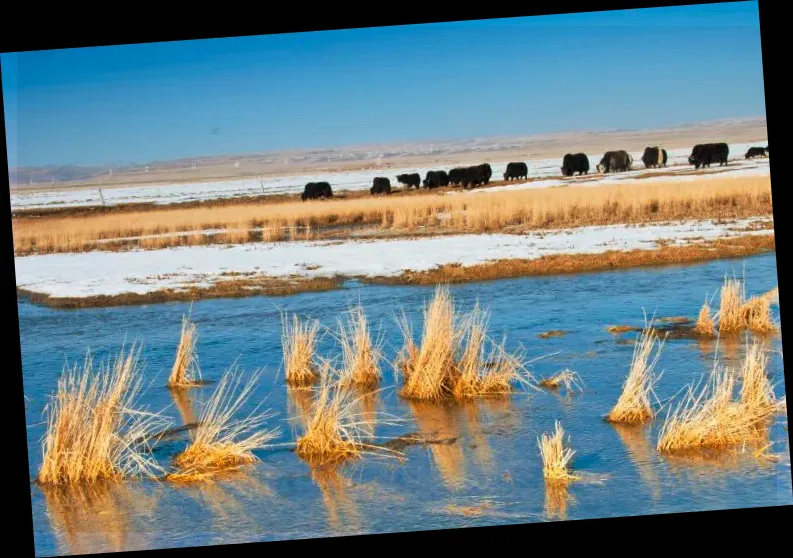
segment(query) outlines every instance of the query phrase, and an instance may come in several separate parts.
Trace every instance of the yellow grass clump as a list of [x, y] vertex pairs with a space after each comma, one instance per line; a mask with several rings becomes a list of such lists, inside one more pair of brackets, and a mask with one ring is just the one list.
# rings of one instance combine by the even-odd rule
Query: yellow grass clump
[[315, 320], [307, 323], [299, 320], [297, 315], [293, 315], [291, 325], [285, 314], [282, 317], [282, 341], [285, 376], [286, 382], [292, 386], [303, 387], [311, 385], [317, 380], [317, 374], [314, 362], [314, 357], [317, 334], [319, 329], [319, 322]]
[[176, 482], [188, 482], [210, 479], [220, 473], [234, 469], [257, 460], [252, 451], [263, 447], [278, 435], [278, 429], [261, 429], [262, 424], [271, 416], [266, 413], [256, 413], [258, 406], [247, 416], [241, 419], [234, 417], [248, 400], [260, 376], [256, 372], [240, 390], [242, 377], [233, 366], [225, 372], [202, 412], [194, 437], [188, 447], [173, 460], [178, 471], [169, 474], [166, 479]]
[[[700, 389], [689, 386], [685, 395], [676, 408], [669, 412], [659, 434], [657, 449], [661, 452], [669, 453], [701, 449], [720, 450], [739, 445], [761, 441], [767, 433], [768, 419], [778, 411], [778, 405], [765, 373], [766, 360], [758, 344], [748, 349], [739, 374], [726, 367], [714, 366], [704, 386]], [[736, 386], [739, 380], [743, 381], [740, 393], [736, 398]]]
[[360, 456], [364, 448], [362, 440], [362, 431], [359, 426], [356, 414], [356, 400], [352, 399], [352, 391], [346, 386], [333, 379], [329, 364], [325, 362], [321, 376], [320, 385], [303, 434], [297, 441], [296, 450], [297, 455], [312, 464], [321, 466]]
[[447, 287], [437, 286], [433, 299], [424, 308], [424, 328], [420, 346], [414, 352], [416, 357], [403, 363], [404, 383], [400, 393], [404, 398], [436, 401], [451, 393], [458, 378], [458, 373], [455, 361], [455, 355], [459, 342], [459, 333], [455, 323], [455, 308]]
[[715, 335], [716, 328], [715, 327], [715, 320], [711, 313], [711, 309], [708, 303], [706, 301], [701, 308], [694, 327], [694, 331], [699, 334], [708, 336]]
[[719, 333], [735, 332], [743, 329], [744, 324], [743, 315], [741, 308], [743, 303], [744, 295], [741, 282], [735, 279], [725, 278], [725, 282], [721, 290], [719, 316]]
[[[462, 355], [456, 365], [457, 369], [456, 380], [452, 394], [459, 399], [504, 395], [513, 392], [514, 383], [523, 381], [520, 371], [522, 367], [520, 354], [510, 354], [506, 351], [504, 342], [498, 344], [491, 342], [486, 335], [488, 319], [488, 314], [477, 305], [463, 322], [459, 338], [463, 346]], [[486, 345], [490, 341], [491, 349], [486, 353]]]
[[523, 369], [521, 352], [509, 353], [505, 348], [505, 342], [495, 343], [486, 335], [488, 314], [477, 305], [470, 314], [458, 316], [447, 287], [438, 285], [433, 298], [424, 308], [424, 328], [420, 345], [415, 345], [407, 319], [403, 317], [399, 325], [406, 340], [395, 364], [395, 369], [403, 375], [404, 380], [400, 395], [407, 399], [437, 401], [449, 397], [460, 399], [504, 395], [513, 392], [515, 383], [527, 383], [529, 376]]
[[[660, 376], [654, 373], [654, 368], [660, 355], [663, 344], [652, 325], [648, 324], [639, 336], [638, 342], [634, 346], [633, 357], [628, 375], [623, 385], [622, 392], [617, 402], [606, 418], [609, 422], [618, 423], [641, 423], [653, 418], [654, 414], [651, 398], [654, 393], [653, 389]], [[648, 360], [655, 347], [655, 355], [652, 360]]]
[[360, 305], [351, 310], [348, 328], [340, 323], [340, 339], [342, 348], [343, 364], [341, 382], [346, 385], [354, 385], [360, 388], [369, 389], [377, 386], [381, 378], [380, 362], [382, 354], [379, 344], [373, 343], [366, 316], [363, 309]]
[[177, 350], [175, 361], [168, 381], [168, 385], [174, 387], [187, 387], [197, 385], [200, 381], [200, 370], [196, 353], [196, 326], [187, 315], [182, 319], [182, 326], [179, 344]]
[[771, 333], [777, 331], [777, 326], [772, 318], [770, 306], [778, 298], [778, 291], [774, 289], [766, 293], [746, 299], [743, 284], [736, 279], [725, 278], [725, 282], [721, 290], [720, 310], [718, 315], [719, 321], [719, 333], [733, 333], [743, 330], [748, 330], [758, 333]]
[[569, 369], [565, 369], [547, 378], [542, 379], [539, 383], [540, 386], [549, 389], [556, 390], [563, 386], [565, 387], [566, 391], [571, 392], [574, 388], [579, 387], [580, 377], [577, 373]]
[[543, 474], [547, 483], [554, 484], [564, 484], [578, 479], [578, 475], [570, 471], [570, 463], [575, 452], [570, 447], [566, 447], [564, 443], [564, 432], [559, 422], [556, 421], [554, 434], [544, 434], [537, 440], [540, 450], [543, 463]]
[[101, 366], [99, 372], [95, 375], [91, 357], [87, 356], [82, 368], [65, 369], [59, 381], [55, 396], [45, 409], [47, 416], [47, 428], [43, 443], [43, 461], [36, 480], [42, 484], [67, 484], [121, 479], [138, 475], [155, 477], [160, 468], [149, 453], [149, 441], [160, 425], [159, 416], [136, 408], [135, 400], [139, 393], [141, 380], [138, 365], [139, 350], [134, 345], [126, 355], [122, 350], [113, 363], [107, 362]]

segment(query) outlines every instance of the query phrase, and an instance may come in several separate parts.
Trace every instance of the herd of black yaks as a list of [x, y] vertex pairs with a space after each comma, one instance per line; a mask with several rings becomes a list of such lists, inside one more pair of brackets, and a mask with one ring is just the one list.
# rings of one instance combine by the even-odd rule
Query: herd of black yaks
[[[429, 189], [448, 186], [462, 186], [467, 189], [476, 186], [489, 184], [492, 177], [492, 169], [488, 162], [480, 165], [453, 168], [449, 171], [437, 170], [428, 171], [423, 181], [419, 173], [403, 174], [396, 176], [397, 183], [404, 185], [407, 189], [424, 187]], [[695, 144], [687, 161], [697, 169], [708, 167], [713, 163], [717, 163], [721, 166], [728, 164], [729, 146], [725, 143]], [[601, 173], [628, 171], [632, 169], [633, 158], [626, 150], [606, 151], [596, 168]], [[584, 153], [568, 153], [562, 159], [561, 174], [566, 177], [588, 174], [590, 169], [589, 157]], [[667, 151], [659, 146], [646, 147], [641, 160], [646, 168], [660, 168], [666, 166], [668, 159]], [[329, 182], [312, 182], [305, 185], [304, 191], [301, 196], [301, 200], [330, 198], [334, 196]], [[523, 162], [509, 162], [503, 177], [505, 181], [528, 179], [528, 165]], [[370, 195], [391, 194], [391, 181], [386, 177], [374, 177]], [[750, 147], [745, 155], [746, 159], [769, 156], [769, 148], [765, 147]]]

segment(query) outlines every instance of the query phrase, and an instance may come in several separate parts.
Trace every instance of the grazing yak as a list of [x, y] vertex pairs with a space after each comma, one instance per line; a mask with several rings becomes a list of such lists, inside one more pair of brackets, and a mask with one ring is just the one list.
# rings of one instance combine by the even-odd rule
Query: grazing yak
[[759, 147], [750, 147], [745, 155], [745, 159], [750, 159], [756, 157], [763, 157], [767, 156], [767, 148]]
[[470, 188], [471, 186], [486, 185], [488, 184], [492, 176], [492, 169], [490, 165], [486, 163], [483, 164], [466, 168], [462, 180], [462, 185], [466, 188]]
[[370, 190], [370, 195], [383, 194], [391, 194], [391, 187], [390, 180], [386, 177], [375, 177], [373, 180], [373, 184]]
[[327, 182], [310, 182], [304, 186], [304, 191], [301, 195], [301, 200], [328, 198], [334, 197], [330, 184]]
[[435, 188], [443, 186], [447, 186], [449, 183], [449, 178], [447, 172], [442, 170], [440, 171], [428, 171], [425, 179], [423, 182], [424, 187], [429, 188]]
[[646, 147], [642, 157], [642, 161], [646, 168], [657, 168], [666, 166], [668, 160], [668, 156], [666, 150], [656, 146], [652, 147]]
[[580, 175], [587, 174], [590, 168], [590, 164], [588, 156], [583, 153], [570, 154], [569, 153], [564, 156], [561, 169], [562, 175], [567, 177], [572, 176], [576, 173]]
[[719, 163], [719, 166], [727, 165], [729, 150], [728, 144], [724, 143], [711, 143], [709, 144], [698, 144], [693, 147], [691, 155], [688, 160], [690, 164], [694, 164], [696, 169], [703, 167], [709, 167], [713, 163]]
[[419, 173], [412, 173], [410, 174], [401, 174], [396, 177], [397, 182], [402, 184], [409, 188], [414, 187], [419, 188], [421, 184], [421, 178]]
[[507, 166], [506, 170], [504, 174], [504, 180], [509, 181], [515, 179], [527, 179], [528, 172], [528, 168], [526, 163], [522, 162], [510, 162]]
[[467, 170], [465, 167], [457, 167], [450, 170], [448, 174], [449, 182], [450, 186], [451, 185], [457, 186], [462, 184]]
[[604, 174], [611, 172], [630, 171], [633, 163], [632, 156], [624, 150], [619, 150], [617, 151], [609, 151], [605, 153], [597, 167], [598, 171]]

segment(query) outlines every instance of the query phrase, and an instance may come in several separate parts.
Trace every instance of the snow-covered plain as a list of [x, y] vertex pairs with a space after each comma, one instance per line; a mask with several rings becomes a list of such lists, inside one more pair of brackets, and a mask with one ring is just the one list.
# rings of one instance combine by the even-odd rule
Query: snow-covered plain
[[[12, 192], [11, 197], [12, 209], [89, 206], [102, 205], [102, 197], [107, 205], [138, 203], [168, 204], [237, 197], [281, 194], [301, 192], [307, 182], [328, 181], [336, 192], [367, 189], [371, 187], [373, 176], [387, 176], [394, 182], [397, 174], [419, 172], [423, 178], [429, 170], [449, 170], [459, 164], [367, 170], [295, 176], [179, 184], [166, 184], [107, 188], [102, 190], [86, 188], [70, 190], [27, 192]], [[564, 180], [560, 177], [561, 158], [526, 160], [529, 169], [528, 178], [535, 180], [527, 183], [486, 189], [538, 188], [579, 183], [593, 186], [629, 180], [641, 174], [653, 173], [676, 174], [688, 173], [694, 168], [686, 162], [691, 148], [669, 149], [667, 168], [646, 170], [640, 160], [642, 152], [632, 152], [635, 170], [606, 176], [597, 175], [596, 166], [601, 155], [590, 155], [590, 175]], [[730, 145], [730, 170], [716, 166], [699, 171], [700, 176], [721, 171], [730, 177], [740, 173], [769, 174], [768, 159], [743, 160], [744, 153], [751, 146], [766, 146], [768, 140], [763, 139], [754, 142]], [[493, 180], [501, 180], [508, 161], [492, 162]], [[473, 156], [469, 164], [485, 163], [489, 157], [474, 161]], [[678, 180], [684, 176], [665, 176], [659, 178]]]
[[614, 250], [653, 249], [661, 239], [682, 243], [696, 239], [706, 239], [769, 232], [744, 230], [750, 223], [769, 222], [771, 218], [755, 218], [721, 225], [708, 220], [641, 226], [599, 226], [547, 231], [536, 231], [522, 235], [486, 234], [375, 241], [321, 241], [258, 243], [224, 246], [198, 246], [146, 251], [106, 252], [36, 255], [15, 258], [17, 286], [30, 291], [57, 297], [83, 297], [129, 293], [149, 293], [167, 288], [178, 289], [190, 286], [210, 286], [229, 272], [248, 273], [275, 278], [337, 276], [353, 277], [396, 276], [407, 270], [426, 271], [445, 264], [456, 263], [468, 265], [509, 258], [532, 259], [554, 254], [591, 254]]

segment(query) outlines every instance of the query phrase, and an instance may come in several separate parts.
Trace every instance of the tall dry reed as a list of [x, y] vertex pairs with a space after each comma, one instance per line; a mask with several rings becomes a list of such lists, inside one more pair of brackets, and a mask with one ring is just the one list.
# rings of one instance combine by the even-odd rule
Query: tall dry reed
[[45, 409], [47, 428], [43, 443], [43, 461], [36, 480], [42, 484], [66, 484], [107, 480], [116, 480], [139, 475], [154, 477], [161, 469], [151, 455], [149, 441], [163, 422], [159, 416], [136, 407], [136, 399], [140, 393], [141, 379], [138, 361], [140, 350], [134, 344], [126, 355], [123, 349], [113, 362], [108, 361], [100, 366], [98, 373], [94, 372], [92, 357], [87, 356], [81, 370], [78, 366], [65, 370], [58, 382], [57, 392]]
[[282, 348], [286, 382], [290, 385], [300, 387], [311, 386], [317, 379], [317, 373], [314, 359], [317, 336], [320, 325], [318, 321], [301, 322], [297, 315], [293, 315], [290, 324], [286, 314], [282, 314]]
[[362, 306], [358, 305], [350, 311], [347, 325], [339, 324], [340, 333], [339, 337], [342, 348], [343, 361], [341, 382], [346, 385], [353, 385], [360, 388], [370, 389], [377, 386], [381, 378], [380, 362], [382, 358], [382, 352], [379, 343], [373, 342], [366, 315]]
[[[758, 343], [748, 349], [740, 370], [737, 374], [732, 369], [715, 364], [704, 385], [688, 386], [685, 395], [674, 409], [669, 412], [659, 433], [657, 448], [660, 452], [669, 453], [702, 449], [720, 450], [749, 443], [756, 443], [763, 440], [767, 433], [768, 421], [778, 409], [778, 404], [766, 376], [766, 360]], [[738, 381], [742, 382], [740, 393], [736, 394]]]
[[244, 418], [235, 417], [250, 398], [261, 374], [255, 373], [242, 385], [242, 376], [233, 365], [223, 375], [202, 412], [193, 440], [185, 450], [173, 459], [178, 470], [168, 475], [167, 479], [176, 482], [188, 482], [208, 479], [222, 472], [234, 469], [257, 460], [252, 450], [264, 447], [278, 435], [278, 429], [263, 429], [263, 425], [270, 416], [269, 412], [258, 413], [259, 404]]
[[[609, 422], [620, 423], [642, 423], [654, 417], [653, 401], [655, 385], [661, 376], [656, 374], [654, 369], [659, 357], [664, 343], [650, 323], [646, 325], [634, 347], [633, 355], [628, 375], [623, 385], [622, 392], [617, 402], [606, 418]], [[650, 359], [655, 348], [655, 355]]]
[[191, 320], [189, 316], [184, 316], [182, 322], [182, 326], [179, 344], [177, 350], [175, 361], [168, 381], [168, 385], [174, 387], [187, 387], [199, 384], [201, 379], [196, 350], [196, 326]]
[[538, 442], [543, 463], [543, 474], [547, 483], [552, 484], [564, 484], [571, 481], [577, 480], [578, 476], [570, 470], [570, 464], [575, 451], [564, 444], [564, 432], [560, 423], [556, 421], [554, 434], [549, 434], [543, 433]]

